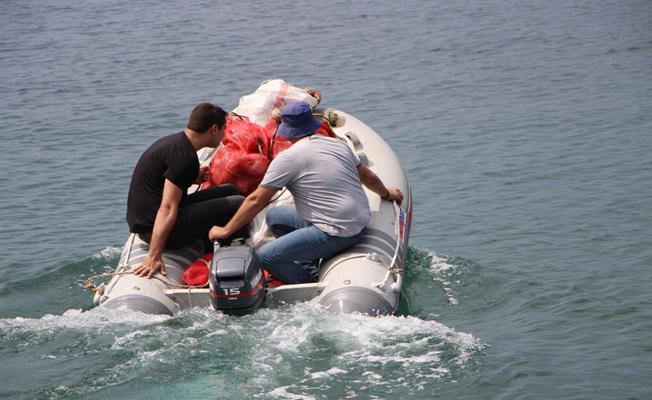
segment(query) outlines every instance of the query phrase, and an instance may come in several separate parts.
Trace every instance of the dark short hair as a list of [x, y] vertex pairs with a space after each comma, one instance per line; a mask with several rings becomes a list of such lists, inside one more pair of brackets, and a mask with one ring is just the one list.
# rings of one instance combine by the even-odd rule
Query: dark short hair
[[199, 103], [192, 111], [188, 121], [187, 128], [197, 132], [206, 132], [213, 124], [217, 124], [219, 128], [223, 127], [226, 121], [226, 117], [227, 113], [220, 107], [210, 103]]

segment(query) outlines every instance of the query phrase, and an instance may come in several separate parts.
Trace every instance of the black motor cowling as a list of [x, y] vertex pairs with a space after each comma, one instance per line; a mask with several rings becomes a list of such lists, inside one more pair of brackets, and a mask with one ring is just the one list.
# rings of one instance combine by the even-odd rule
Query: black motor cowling
[[215, 243], [214, 254], [211, 264], [209, 282], [211, 304], [215, 309], [231, 315], [243, 315], [255, 312], [264, 303], [265, 293], [264, 280], [260, 262], [253, 248], [242, 244], [234, 244], [223, 247]]

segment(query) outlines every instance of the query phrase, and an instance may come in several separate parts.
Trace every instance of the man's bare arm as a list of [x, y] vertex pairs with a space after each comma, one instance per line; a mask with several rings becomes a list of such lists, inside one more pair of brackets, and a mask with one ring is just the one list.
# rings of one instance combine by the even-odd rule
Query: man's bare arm
[[358, 168], [360, 179], [363, 185], [372, 191], [376, 193], [383, 199], [393, 201], [397, 201], [399, 205], [402, 203], [404, 195], [398, 188], [387, 188], [382, 181], [376, 174], [363, 164], [361, 164]]
[[164, 186], [162, 201], [157, 213], [154, 225], [148, 253], [141, 265], [134, 269], [134, 273], [138, 276], [146, 276], [150, 278], [160, 271], [162, 275], [166, 275], [165, 266], [162, 260], [162, 253], [166, 245], [167, 239], [175, 224], [177, 218], [179, 205], [183, 194], [182, 190], [166, 178]]

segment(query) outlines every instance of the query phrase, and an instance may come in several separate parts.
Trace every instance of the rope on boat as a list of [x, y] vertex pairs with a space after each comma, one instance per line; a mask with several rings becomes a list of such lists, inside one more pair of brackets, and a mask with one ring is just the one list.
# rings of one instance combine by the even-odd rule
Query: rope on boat
[[[401, 232], [399, 228], [396, 241], [396, 246], [393, 257], [389, 265], [390, 272], [401, 273], [403, 272], [403, 269], [395, 265], [397, 261], [399, 251], [401, 242]], [[400, 223], [400, 210], [398, 205], [396, 201], [393, 201], [393, 204], [396, 215], [396, 219], [395, 221], [397, 228]]]
[[[395, 265], [397, 261], [401, 240], [401, 231], [399, 227], [397, 235], [396, 246], [393, 257], [390, 263], [386, 273], [382, 281], [374, 285], [378, 288], [382, 290], [387, 290], [389, 286], [389, 279], [392, 274], [396, 274], [395, 283], [391, 285], [392, 288], [399, 287], [394, 285], [400, 285], [399, 282], [402, 281], [402, 276], [404, 272], [404, 269], [400, 267]], [[400, 225], [400, 209], [397, 202], [393, 200], [393, 204], [396, 215], [395, 223]]]
[[[273, 149], [279, 126], [281, 126], [277, 123], [274, 131], [271, 138], [269, 147], [268, 151], [268, 155], [267, 158], [270, 163], [273, 159]], [[262, 150], [261, 153], [262, 155]]]
[[[86, 283], [80, 287], [87, 289], [93, 293], [97, 292], [98, 288], [95, 284], [95, 281], [101, 278], [125, 275], [134, 274], [133, 270], [125, 271], [125, 269], [129, 264], [132, 249], [136, 234], [132, 233], [129, 241], [130, 241], [125, 261], [117, 268], [117, 271], [98, 274], [88, 277]], [[163, 279], [158, 276], [151, 277], [158, 280], [169, 286], [176, 288], [187, 289], [202, 288], [208, 285], [181, 285], [173, 283], [166, 279]]]
[[124, 272], [111, 272], [95, 275], [88, 277], [85, 284], [80, 287], [87, 289], [93, 293], [97, 292], [98, 288], [95, 284], [95, 280], [110, 276], [115, 276], [132, 274], [132, 271], [128, 271]]
[[126, 275], [134, 272], [131, 271], [124, 271], [130, 260], [131, 252], [136, 235], [135, 233], [130, 233], [129, 243], [126, 256], [124, 262], [119, 266], [115, 272], [109, 272], [95, 275], [88, 277], [86, 283], [80, 287], [87, 289], [93, 293], [96, 293], [98, 289], [94, 282], [98, 279], [110, 276]]
[[339, 117], [336, 112], [332, 111], [330, 111], [326, 114], [317, 112], [313, 112], [313, 116], [318, 117], [328, 122], [331, 127], [337, 127]]
[[[91, 276], [87, 279], [86, 284], [80, 286], [89, 290], [94, 293], [97, 291], [97, 286], [93, 283], [98, 279], [112, 276], [129, 275], [135, 273], [132, 271], [118, 271], [114, 272], [109, 272]], [[201, 285], [182, 285], [171, 282], [158, 276], [151, 277], [164, 283], [169, 286], [176, 288], [185, 289], [193, 289], [204, 288], [208, 286], [207, 284]]]
[[267, 205], [271, 204], [271, 203], [275, 202], [282, 197], [282, 196], [287, 190], [288, 189], [284, 187], [281, 191], [279, 191], [277, 195], [276, 195], [271, 199]]
[[131, 250], [132, 252], [134, 242], [136, 237], [136, 233], [131, 233], [129, 241], [130, 241], [127, 254], [125, 260], [122, 265], [117, 269], [120, 270], [124, 270], [129, 263], [131, 255]]

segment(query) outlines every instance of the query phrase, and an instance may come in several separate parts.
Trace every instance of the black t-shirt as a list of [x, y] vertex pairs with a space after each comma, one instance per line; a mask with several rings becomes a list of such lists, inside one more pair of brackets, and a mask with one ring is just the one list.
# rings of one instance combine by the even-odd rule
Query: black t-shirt
[[162, 200], [165, 179], [169, 180], [181, 189], [185, 200], [187, 189], [197, 177], [199, 172], [199, 163], [195, 149], [183, 131], [162, 138], [155, 142], [143, 153], [136, 166], [133, 173], [128, 197], [126, 218], [131, 232], [138, 233], [147, 233], [152, 232], [155, 219]]

